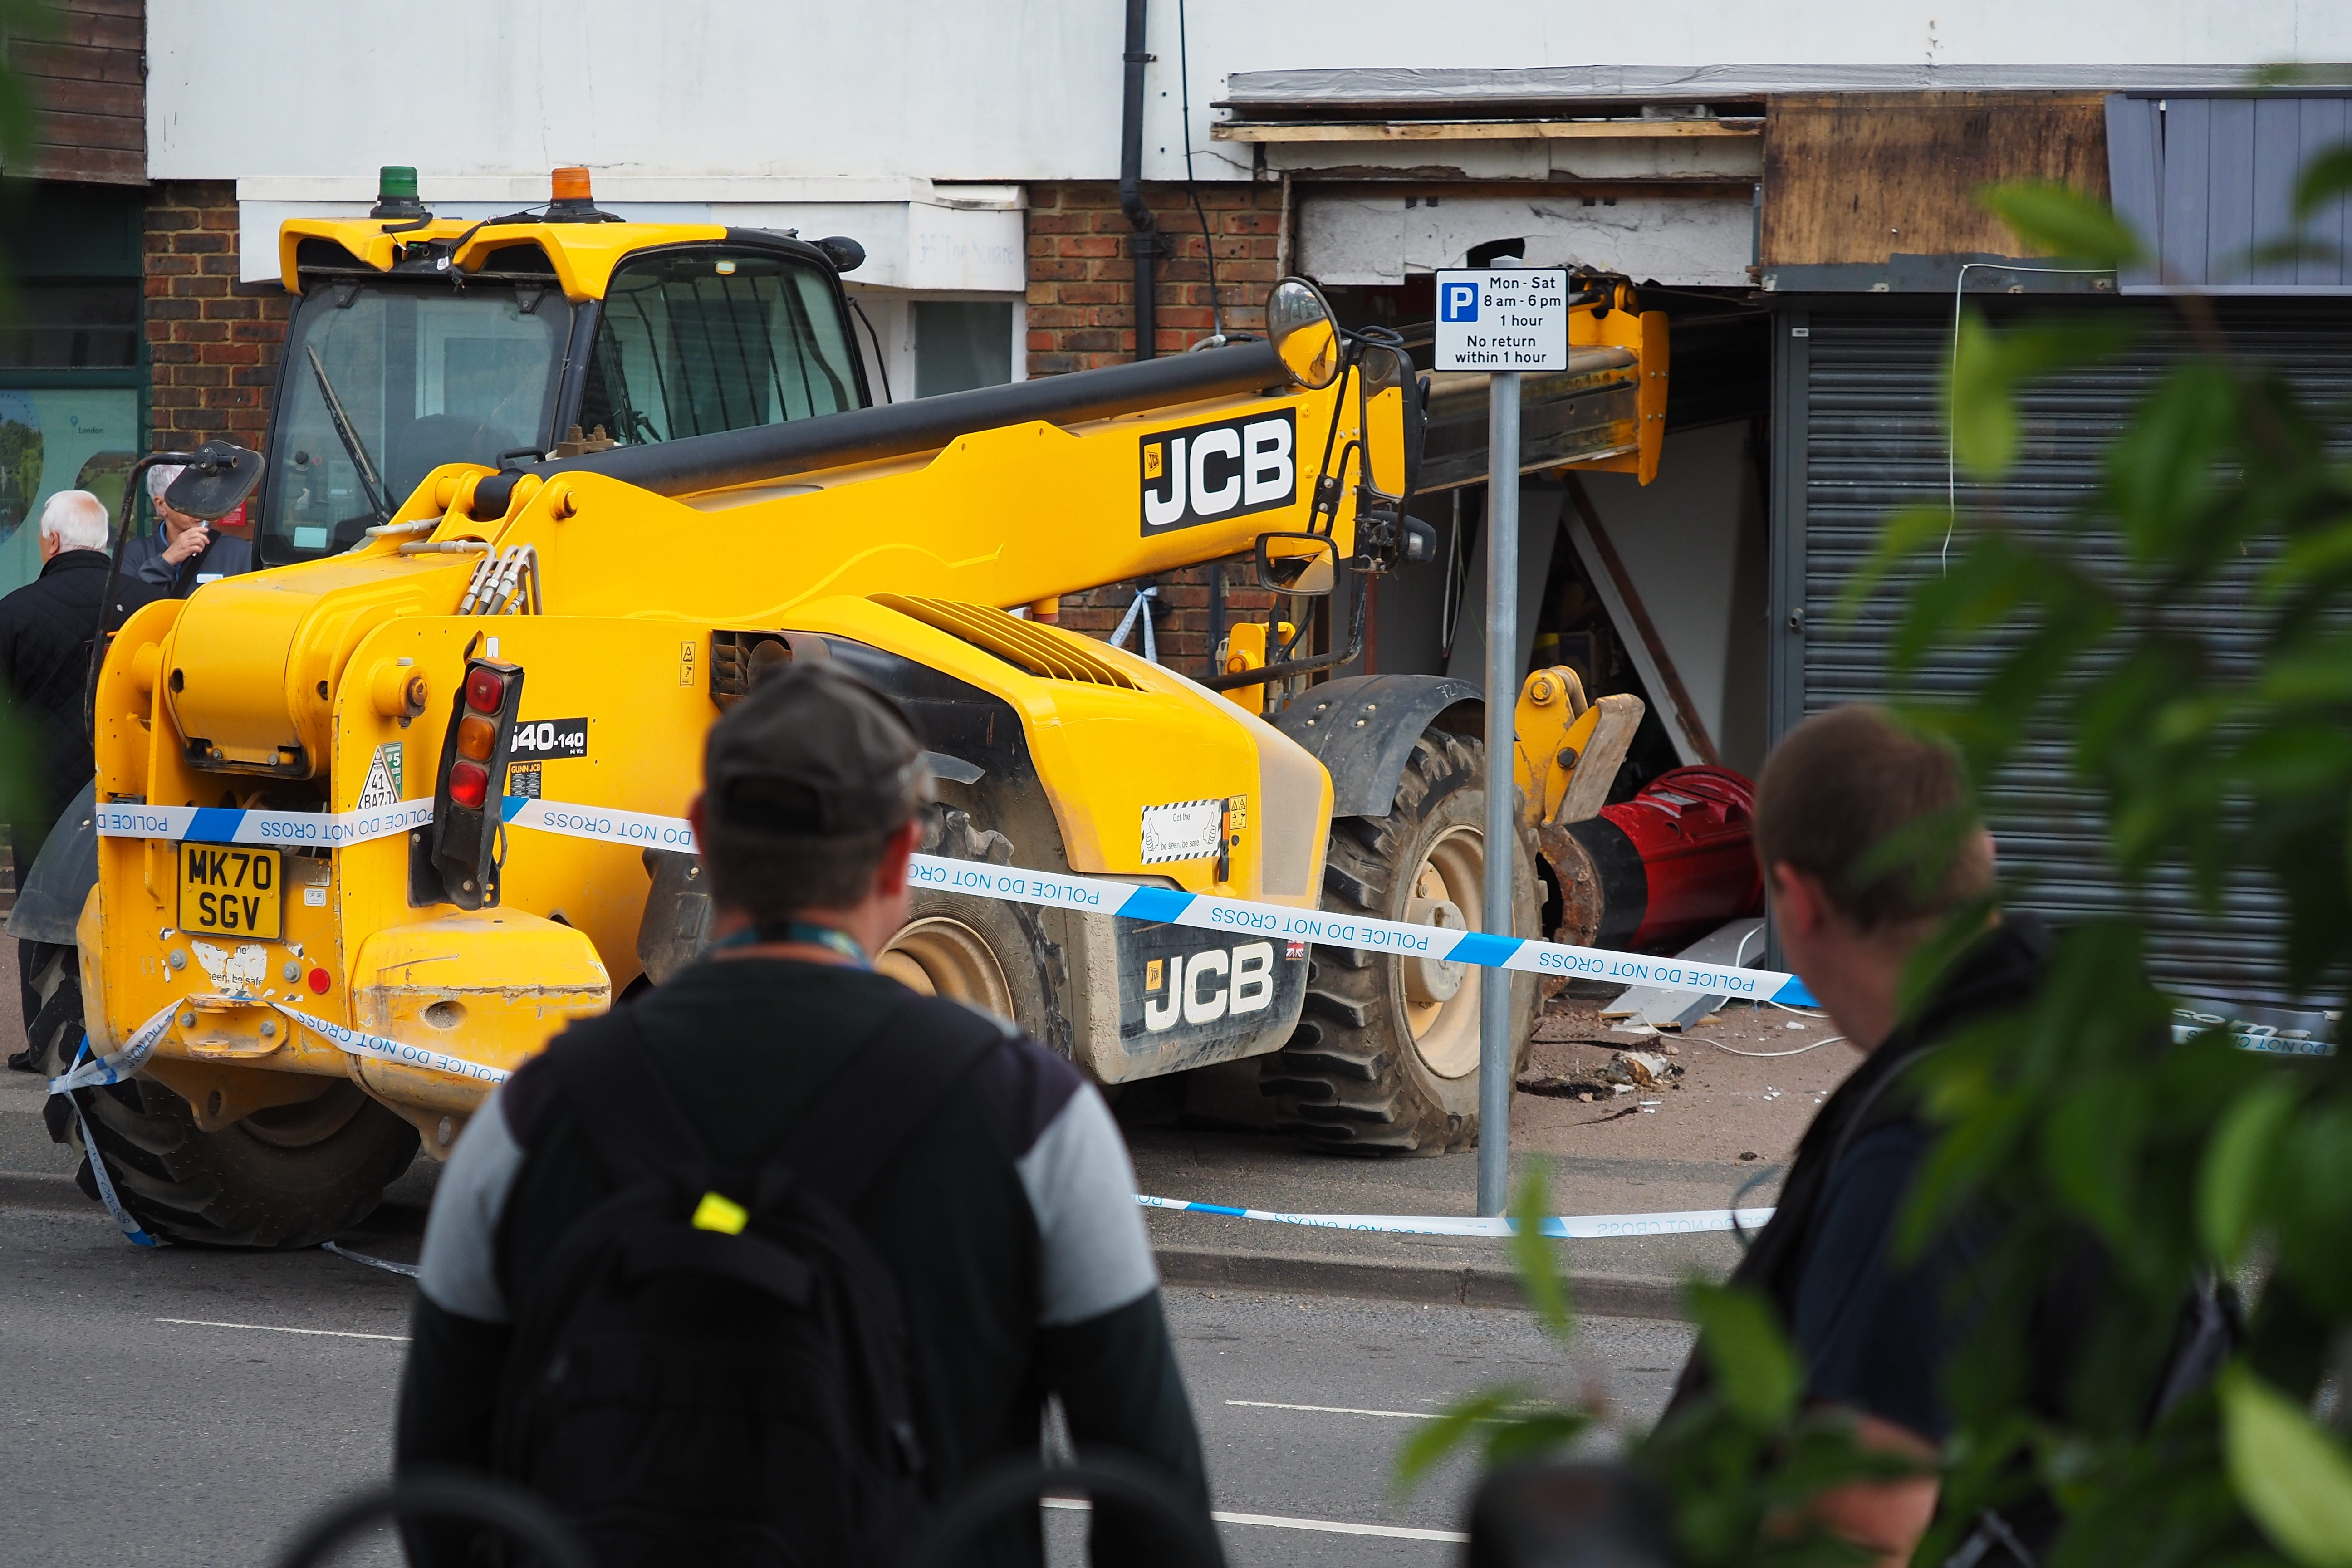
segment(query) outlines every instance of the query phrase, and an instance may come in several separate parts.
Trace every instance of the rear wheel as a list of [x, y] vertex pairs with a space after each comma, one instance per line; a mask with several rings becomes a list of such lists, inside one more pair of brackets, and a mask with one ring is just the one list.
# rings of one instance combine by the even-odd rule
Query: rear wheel
[[[343, 1080], [310, 1101], [262, 1110], [214, 1132], [200, 1129], [187, 1102], [158, 1081], [142, 1076], [119, 1084], [74, 1091], [83, 1115], [78, 1119], [61, 1098], [52, 1096], [44, 1111], [51, 1137], [83, 1152], [77, 1183], [94, 1200], [99, 1194], [83, 1133], [86, 1125], [124, 1207], [149, 1230], [175, 1241], [224, 1247], [290, 1247], [313, 1246], [364, 1218], [416, 1154], [419, 1138], [413, 1125]], [[62, 1072], [78, 1053], [85, 1028], [78, 974], [68, 973], [49, 994], [31, 1032], [34, 1059], [48, 1075]]]
[[[1536, 976], [1426, 959], [1319, 946], [1314, 952], [1304, 1017], [1284, 1049], [1266, 1059], [1260, 1088], [1275, 1100], [1278, 1124], [1310, 1142], [1342, 1151], [1444, 1152], [1475, 1142], [1478, 1128], [1480, 996], [1488, 984], [1510, 984], [1514, 1077], [1526, 1059], [1538, 996]], [[1489, 862], [1484, 830], [1483, 748], [1476, 742], [1432, 728], [1416, 742], [1388, 816], [1341, 818], [1332, 826], [1322, 907], [1328, 910], [1460, 930], [1477, 928]], [[1535, 931], [1540, 910], [1532, 851], [1523, 834], [1515, 833], [1510, 849], [1515, 930]]]

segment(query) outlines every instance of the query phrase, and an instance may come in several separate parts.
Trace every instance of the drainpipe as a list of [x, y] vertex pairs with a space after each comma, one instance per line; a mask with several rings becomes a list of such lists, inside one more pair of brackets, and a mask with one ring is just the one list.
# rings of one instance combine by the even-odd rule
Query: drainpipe
[[1127, 0], [1119, 186], [1120, 205], [1132, 228], [1129, 248], [1134, 263], [1134, 298], [1135, 358], [1139, 361], [1153, 359], [1156, 331], [1154, 265], [1161, 251], [1160, 239], [1141, 190], [1141, 171], [1145, 69], [1154, 58], [1146, 51], [1148, 0]]

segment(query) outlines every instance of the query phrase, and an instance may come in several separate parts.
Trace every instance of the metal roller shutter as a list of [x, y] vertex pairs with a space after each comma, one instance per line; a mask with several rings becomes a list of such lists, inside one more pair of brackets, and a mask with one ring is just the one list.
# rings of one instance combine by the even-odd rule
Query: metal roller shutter
[[[1777, 717], [1782, 724], [1839, 703], [1884, 696], [1896, 598], [1883, 595], [1849, 627], [1835, 626], [1836, 599], [1894, 508], [1946, 497], [1948, 456], [1937, 389], [1952, 333], [1948, 302], [1933, 317], [1815, 309], [1784, 318], [1780, 367], [1785, 418], [1778, 483], [1783, 520], [1801, 508], [1801, 530], [1782, 531]], [[2103, 447], [2120, 430], [2131, 404], [2185, 348], [2185, 338], [2168, 311], [2111, 301], [2098, 308], [2144, 316], [2147, 331], [2126, 362], [2042, 386], [2028, 396], [2022, 461], [2000, 487], [1960, 486], [1961, 500], [1998, 508], [2024, 534], [2055, 538], [2087, 499]], [[1988, 796], [2005, 873], [2025, 889], [2015, 902], [2060, 922], [2113, 910], [2121, 903], [2090, 793], [2070, 778], [2061, 745], [2043, 736]], [[2181, 876], [2155, 882], [2151, 963], [2160, 982], [2189, 994], [2252, 1003], [2291, 1002], [2277, 963], [2283, 927], [2281, 906], [2252, 879], [2227, 889], [2220, 919], [2208, 919]], [[2242, 353], [2276, 367], [2315, 402], [2352, 404], [2352, 310], [2308, 302], [2288, 310], [2248, 304], [2224, 317]], [[2231, 568], [2178, 612], [2226, 664], [2247, 665], [2256, 651], [2252, 620], [2242, 613], [2253, 563]], [[1920, 684], [1927, 690], [1957, 691], [1995, 657], [1987, 647], [1946, 651]], [[2091, 535], [2089, 559], [2117, 562], [2121, 543], [2104, 531]]]

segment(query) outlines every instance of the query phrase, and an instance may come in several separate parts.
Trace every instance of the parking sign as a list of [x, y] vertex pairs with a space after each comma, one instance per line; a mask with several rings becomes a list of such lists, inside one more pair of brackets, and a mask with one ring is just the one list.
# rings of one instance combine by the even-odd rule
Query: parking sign
[[1442, 270], [1435, 275], [1437, 309], [1433, 364], [1441, 371], [1544, 372], [1568, 368], [1568, 275], [1561, 269]]

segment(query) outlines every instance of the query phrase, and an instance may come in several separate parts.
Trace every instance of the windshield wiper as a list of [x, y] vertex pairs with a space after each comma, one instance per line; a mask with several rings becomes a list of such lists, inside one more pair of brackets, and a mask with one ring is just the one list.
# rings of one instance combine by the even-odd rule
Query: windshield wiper
[[307, 354], [335, 431], [356, 468], [364, 498], [379, 521], [388, 521], [394, 513], [378, 472], [356, 430], [347, 416], [315, 344], [306, 344]]

